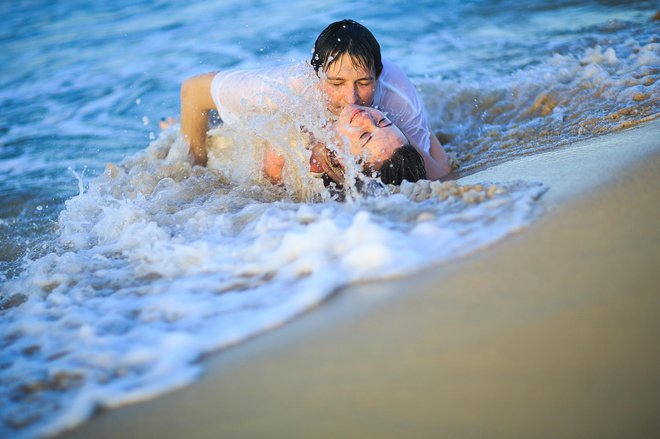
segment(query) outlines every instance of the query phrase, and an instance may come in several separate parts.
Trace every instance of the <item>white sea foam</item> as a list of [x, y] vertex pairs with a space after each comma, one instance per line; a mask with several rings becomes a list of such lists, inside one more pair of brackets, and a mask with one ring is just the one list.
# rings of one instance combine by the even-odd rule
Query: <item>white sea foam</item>
[[59, 219], [60, 239], [58, 250], [30, 263], [23, 275], [4, 284], [5, 297], [25, 296], [25, 302], [3, 311], [0, 331], [4, 336], [0, 360], [1, 436], [48, 435], [80, 423], [98, 407], [111, 407], [148, 398], [189, 383], [200, 373], [199, 357], [275, 327], [323, 301], [337, 289], [357, 281], [407, 275], [433, 264], [471, 252], [525, 226], [531, 219], [541, 186], [516, 184], [464, 188], [452, 183], [405, 184], [391, 195], [338, 202], [301, 202], [280, 187], [265, 184], [237, 185], [214, 169], [190, 168], [176, 129], [171, 130], [152, 143], [147, 150], [108, 168], [104, 174], [89, 183], [89, 190], [69, 200]]
[[461, 170], [471, 172], [520, 155], [538, 152], [589, 137], [614, 131], [658, 116], [660, 107], [660, 73], [657, 68], [660, 64], [660, 54], [657, 43], [639, 44], [635, 39], [629, 39], [615, 47], [596, 46], [583, 48], [576, 54], [555, 54], [541, 63], [504, 77], [484, 78], [475, 81], [465, 80], [424, 80], [421, 85], [432, 123], [447, 139], [447, 148], [461, 163]]
[[[121, 1], [101, 13], [95, 6], [83, 14], [66, 5], [8, 8], [3, 63], [0, 128], [2, 193], [10, 197], [0, 226], [8, 244], [1, 249], [13, 255], [8, 278], [2, 277], [0, 312], [0, 437], [25, 437], [55, 433], [84, 421], [98, 407], [110, 407], [149, 398], [190, 382], [200, 373], [199, 357], [280, 325], [330, 296], [337, 289], [356, 281], [410, 275], [422, 268], [472, 252], [525, 226], [533, 216], [541, 186], [510, 183], [470, 187], [424, 182], [373, 198], [348, 197], [346, 202], [333, 201], [318, 180], [306, 175], [307, 157], [289, 122], [257, 121], [271, 137], [287, 138], [279, 147], [291, 164], [284, 186], [267, 185], [260, 176], [258, 134], [222, 129], [210, 157], [210, 169], [190, 168], [174, 128], [144, 150], [142, 140], [162, 116], [177, 114], [179, 84], [184, 77], [216, 69], [270, 65], [305, 59], [318, 32], [332, 20], [357, 13], [351, 2], [335, 2], [331, 7], [304, 0], [289, 4], [237, 2], [172, 2], [154, 8], [152, 2], [132, 2], [129, 15]], [[443, 132], [466, 173], [524, 153], [535, 152], [658, 115], [658, 22], [649, 22], [651, 7], [607, 5], [547, 8], [545, 2], [532, 2], [525, 11], [490, 2], [448, 0], [407, 9], [391, 1], [366, 17], [355, 17], [376, 33], [386, 57], [401, 65], [422, 90], [432, 128]], [[57, 242], [50, 242], [51, 232], [27, 225], [49, 220], [62, 209], [60, 198], [87, 191], [69, 200], [57, 223]], [[67, 168], [97, 176], [105, 162], [128, 156], [95, 179], [85, 176], [80, 187]], [[23, 194], [28, 186], [44, 190], [36, 201]], [[245, 148], [224, 150], [220, 147], [227, 138]], [[304, 23], [291, 17], [304, 9]]]

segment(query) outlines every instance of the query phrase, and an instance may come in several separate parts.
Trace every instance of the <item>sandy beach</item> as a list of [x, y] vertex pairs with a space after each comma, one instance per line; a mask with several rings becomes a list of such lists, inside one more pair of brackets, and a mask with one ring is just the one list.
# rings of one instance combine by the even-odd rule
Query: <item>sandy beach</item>
[[532, 226], [468, 257], [427, 270], [412, 277], [355, 286], [340, 291], [326, 303], [285, 326], [204, 359], [206, 374], [191, 386], [147, 402], [107, 411], [61, 438], [111, 438], [328, 437], [651, 437], [660, 427], [660, 350], [657, 345], [660, 309], [660, 120], [655, 121], [548, 153], [520, 158], [460, 180], [464, 183], [518, 179], [542, 181], [549, 189], [541, 199], [545, 211]]

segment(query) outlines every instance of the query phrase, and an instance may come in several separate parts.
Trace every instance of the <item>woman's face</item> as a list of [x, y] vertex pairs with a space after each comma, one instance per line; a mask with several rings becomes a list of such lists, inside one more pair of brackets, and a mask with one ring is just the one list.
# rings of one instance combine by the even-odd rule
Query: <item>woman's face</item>
[[383, 162], [391, 157], [394, 151], [408, 142], [404, 134], [380, 111], [373, 108], [349, 104], [343, 108], [335, 125], [335, 130], [341, 139], [346, 139], [350, 146], [350, 154], [355, 157], [360, 157], [377, 170], [381, 167]]

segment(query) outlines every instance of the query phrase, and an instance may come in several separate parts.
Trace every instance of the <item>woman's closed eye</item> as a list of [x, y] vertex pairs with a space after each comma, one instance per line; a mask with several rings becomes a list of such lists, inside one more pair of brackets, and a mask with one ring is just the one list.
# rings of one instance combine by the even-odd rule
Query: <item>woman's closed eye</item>
[[364, 147], [371, 139], [373, 137], [372, 133], [365, 131], [360, 136], [360, 140], [364, 141], [363, 142], [362, 146]]
[[393, 123], [386, 118], [383, 118], [379, 120], [376, 125], [380, 128], [388, 127], [389, 126]]

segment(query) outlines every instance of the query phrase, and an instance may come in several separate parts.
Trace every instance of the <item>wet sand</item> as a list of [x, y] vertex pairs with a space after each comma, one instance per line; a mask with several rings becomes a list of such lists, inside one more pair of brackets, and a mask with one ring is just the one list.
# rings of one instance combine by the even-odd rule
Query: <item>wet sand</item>
[[547, 211], [529, 228], [467, 258], [424, 271], [414, 277], [355, 286], [342, 291], [324, 305], [281, 328], [205, 359], [206, 374], [195, 384], [152, 401], [105, 412], [63, 438], [163, 437], [167, 438], [272, 437], [293, 438], [392, 437], [652, 437], [660, 428], [660, 260], [660, 120], [639, 127], [598, 138], [558, 151], [513, 161], [462, 179], [466, 183], [480, 180], [502, 181], [517, 177], [544, 182], [550, 189], [541, 199]]

